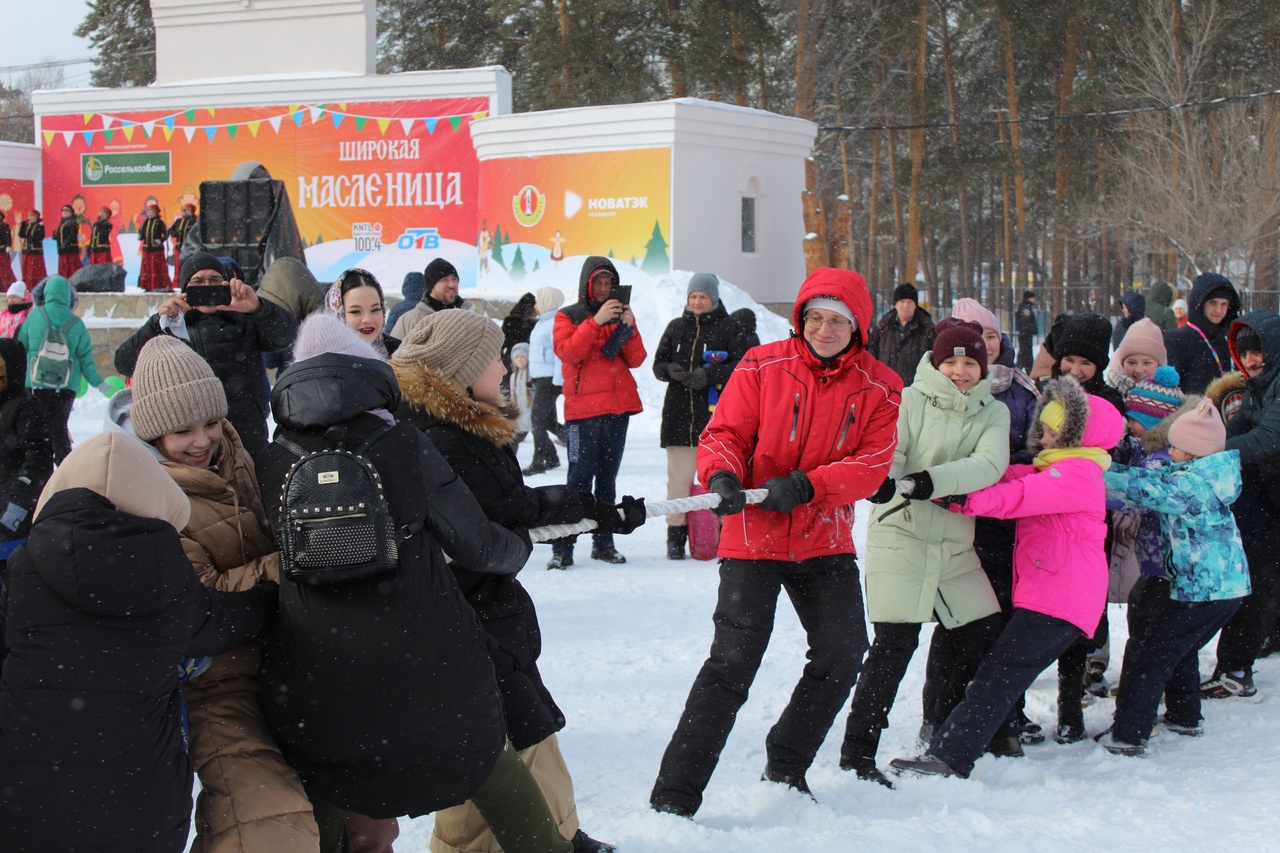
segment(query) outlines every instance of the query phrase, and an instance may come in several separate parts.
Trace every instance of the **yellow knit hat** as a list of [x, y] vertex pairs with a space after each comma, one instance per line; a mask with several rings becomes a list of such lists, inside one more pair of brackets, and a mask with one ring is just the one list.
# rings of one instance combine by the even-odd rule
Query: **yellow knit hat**
[[1040, 422], [1057, 432], [1061, 432], [1065, 419], [1065, 410], [1061, 403], [1057, 400], [1053, 400], [1044, 406], [1039, 417]]

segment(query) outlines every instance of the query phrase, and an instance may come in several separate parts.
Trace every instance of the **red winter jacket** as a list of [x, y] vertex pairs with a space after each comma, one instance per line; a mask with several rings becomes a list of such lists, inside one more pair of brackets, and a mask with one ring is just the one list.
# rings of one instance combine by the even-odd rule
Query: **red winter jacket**
[[578, 302], [556, 313], [553, 329], [553, 348], [563, 367], [564, 416], [566, 421], [581, 420], [605, 414], [637, 414], [643, 409], [631, 369], [640, 367], [647, 355], [637, 327], [615, 357], [610, 359], [603, 352], [606, 343], [619, 326], [613, 323], [601, 327], [593, 319], [601, 304], [590, 298], [590, 276], [600, 268], [607, 268], [617, 276], [617, 271], [608, 259], [592, 255], [584, 264], [580, 278]]
[[[727, 470], [737, 475], [744, 489], [759, 488], [766, 480], [802, 469], [812, 484], [815, 498], [787, 513], [763, 511], [749, 504], [742, 514], [725, 517], [718, 552], [721, 558], [797, 561], [832, 554], [854, 554], [854, 503], [873, 494], [888, 475], [897, 443], [896, 429], [902, 384], [896, 373], [864, 351], [872, 316], [871, 301], [861, 274], [820, 267], [802, 284], [792, 313], [795, 337], [749, 350], [733, 373], [700, 440], [697, 461], [699, 480], [706, 484], [714, 473]], [[852, 309], [860, 329], [852, 347], [825, 367], [802, 337], [801, 307], [809, 298], [821, 295], [836, 296]]]

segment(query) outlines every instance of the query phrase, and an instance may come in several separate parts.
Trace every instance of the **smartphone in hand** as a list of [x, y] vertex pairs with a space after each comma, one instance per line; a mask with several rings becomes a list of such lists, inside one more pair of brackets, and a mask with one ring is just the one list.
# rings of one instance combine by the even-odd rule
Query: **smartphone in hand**
[[225, 284], [215, 284], [213, 285], [189, 285], [185, 292], [186, 299], [189, 306], [194, 307], [209, 307], [226, 306], [231, 304], [231, 288]]
[[625, 306], [630, 304], [630, 298], [632, 289], [632, 285], [616, 285], [611, 289], [610, 298], [618, 300], [621, 304]]

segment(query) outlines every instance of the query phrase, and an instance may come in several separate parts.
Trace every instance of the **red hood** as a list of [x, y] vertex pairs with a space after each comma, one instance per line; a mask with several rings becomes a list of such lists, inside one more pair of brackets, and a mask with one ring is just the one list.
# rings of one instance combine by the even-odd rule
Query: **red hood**
[[818, 296], [834, 296], [850, 308], [857, 322], [862, 346], [867, 343], [872, 322], [872, 302], [863, 276], [857, 272], [826, 267], [821, 267], [814, 270], [801, 285], [793, 309], [793, 328], [796, 334], [802, 336], [801, 314], [804, 303], [811, 298]]

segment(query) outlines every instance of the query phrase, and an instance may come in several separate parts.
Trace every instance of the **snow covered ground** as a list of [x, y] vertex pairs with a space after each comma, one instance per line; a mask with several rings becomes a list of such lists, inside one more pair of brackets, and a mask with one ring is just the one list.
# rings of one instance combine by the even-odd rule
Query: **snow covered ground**
[[[1094, 743], [1028, 746], [1026, 759], [981, 759], [971, 779], [903, 779], [893, 792], [837, 769], [844, 716], [839, 717], [808, 776], [817, 804], [783, 787], [758, 781], [765, 762], [764, 736], [785, 704], [804, 664], [805, 636], [788, 604], [780, 605], [772, 643], [694, 822], [651, 812], [646, 804], [660, 758], [710, 643], [717, 582], [716, 563], [665, 560], [665, 526], [658, 518], [617, 543], [629, 563], [618, 567], [590, 561], [587, 541], [578, 544], [575, 567], [562, 573], [543, 570], [551, 548], [539, 544], [521, 578], [537, 603], [545, 642], [540, 668], [569, 722], [559, 737], [574, 779], [583, 829], [629, 853], [681, 850], [702, 853], [940, 849], [961, 851], [1200, 850], [1280, 850], [1280, 823], [1275, 807], [1280, 770], [1280, 659], [1261, 660], [1256, 677], [1259, 693], [1255, 699], [1205, 702], [1205, 737], [1194, 739], [1164, 733], [1152, 739], [1145, 759], [1111, 756]], [[646, 411], [631, 422], [618, 493], [665, 498], [665, 454], [658, 446], [662, 387], [647, 364], [637, 372]], [[667, 321], [682, 308], [688, 272], [650, 280], [624, 265], [621, 280], [636, 284], [637, 323], [651, 354]], [[882, 741], [880, 761], [916, 753], [927, 628]], [[1056, 675], [1050, 670], [1029, 691], [1027, 712], [1048, 731], [1055, 723]], [[71, 431], [79, 441], [99, 431], [106, 400], [92, 391], [76, 402]], [[402, 820], [397, 852], [426, 851], [432, 819]], [[1111, 606], [1113, 662], [1108, 676], [1116, 678], [1126, 633], [1124, 607]], [[561, 279], [525, 280], [526, 289], [556, 283], [574, 298], [577, 262], [561, 263]], [[1091, 735], [1109, 725], [1113, 700], [1098, 700], [1084, 712]], [[785, 336], [787, 322], [761, 314], [762, 340]], [[722, 292], [730, 311], [751, 302], [740, 290], [727, 285]], [[535, 485], [563, 481], [564, 467], [530, 480]], [[858, 542], [865, 537], [866, 505], [858, 506]], [[1213, 665], [1212, 643], [1202, 655], [1201, 669], [1207, 676]], [[520, 447], [522, 464], [531, 461], [531, 441]]]

